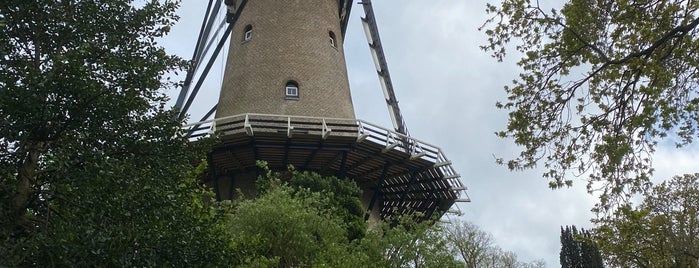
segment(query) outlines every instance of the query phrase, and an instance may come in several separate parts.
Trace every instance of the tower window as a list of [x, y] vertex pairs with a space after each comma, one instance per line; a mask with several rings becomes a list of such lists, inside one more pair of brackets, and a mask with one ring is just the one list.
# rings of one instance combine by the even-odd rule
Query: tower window
[[330, 31], [329, 34], [329, 38], [330, 44], [331, 46], [336, 48], [337, 46], [336, 37], [334, 33], [335, 32]]
[[243, 41], [247, 41], [251, 40], [252, 36], [252, 25], [247, 25], [244, 29]]
[[288, 99], [298, 99], [299, 97], [299, 90], [298, 83], [294, 81], [288, 81], [285, 87], [285, 97]]

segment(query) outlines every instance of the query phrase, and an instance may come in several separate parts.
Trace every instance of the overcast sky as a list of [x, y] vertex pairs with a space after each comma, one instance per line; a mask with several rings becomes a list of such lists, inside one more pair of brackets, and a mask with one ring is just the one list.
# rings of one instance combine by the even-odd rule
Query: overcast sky
[[[504, 167], [495, 164], [495, 157], [514, 157], [519, 151], [511, 140], [497, 138], [493, 133], [504, 128], [507, 121], [506, 112], [495, 108], [495, 102], [506, 98], [502, 87], [517, 76], [516, 55], [512, 54], [505, 62], [499, 63], [478, 48], [486, 42], [484, 34], [476, 29], [486, 20], [485, 7], [487, 0], [377, 0], [373, 3], [382, 40], [398, 101], [409, 130], [413, 137], [441, 147], [462, 177], [473, 202], [457, 204], [463, 213], [463, 219], [474, 223], [493, 235], [495, 241], [503, 250], [515, 252], [522, 261], [544, 259], [549, 267], [561, 267], [558, 260], [560, 225], [572, 225], [589, 228], [590, 210], [596, 200], [585, 192], [584, 178], [574, 178], [575, 187], [568, 189], [550, 190], [540, 171], [510, 172]], [[391, 122], [359, 18], [364, 13], [360, 5], [354, 5], [344, 46], [347, 61], [351, 90], [357, 118], [390, 128]], [[187, 58], [191, 57], [207, 0], [183, 0], [183, 7], [179, 10], [182, 18], [164, 44], [172, 52]], [[656, 175], [663, 180], [675, 174], [698, 172], [699, 150], [695, 147], [678, 151], [672, 146], [659, 148], [655, 156]], [[191, 110], [193, 121], [197, 119], [217, 101], [223, 64], [218, 62]]]

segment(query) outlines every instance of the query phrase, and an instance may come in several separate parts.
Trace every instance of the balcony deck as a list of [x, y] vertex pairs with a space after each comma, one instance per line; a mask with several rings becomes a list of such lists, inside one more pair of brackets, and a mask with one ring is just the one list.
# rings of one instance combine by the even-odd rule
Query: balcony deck
[[425, 142], [361, 120], [260, 114], [243, 114], [184, 125], [183, 130], [193, 139], [217, 133], [221, 140], [210, 155], [210, 162], [216, 174], [235, 174], [256, 169], [256, 160], [267, 161], [271, 169], [282, 170], [289, 164], [300, 170], [314, 171], [324, 175], [353, 178], [365, 192], [374, 192], [368, 205], [370, 211], [376, 207], [382, 217], [398, 212], [420, 211], [425, 219], [436, 213], [444, 213], [456, 202], [468, 202], [469, 198], [458, 174], [440, 148]]

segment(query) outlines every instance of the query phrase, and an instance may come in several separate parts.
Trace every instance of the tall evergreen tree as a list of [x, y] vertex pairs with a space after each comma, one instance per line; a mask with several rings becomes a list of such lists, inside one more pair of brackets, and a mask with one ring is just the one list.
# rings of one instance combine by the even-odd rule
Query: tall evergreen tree
[[604, 265], [601, 253], [598, 247], [595, 243], [591, 241], [592, 235], [588, 230], [581, 229], [581, 234], [582, 238], [580, 246], [581, 247], [582, 259], [584, 266], [582, 267], [604, 267]]
[[561, 243], [560, 262], [562, 268], [572, 268], [577, 266], [574, 265], [581, 255], [575, 253], [579, 252], [576, 248], [577, 244], [573, 240], [571, 229], [568, 225], [565, 228], [561, 227], [561, 234], [560, 239]]
[[589, 232], [583, 229], [582, 228], [579, 232], [575, 226], [566, 226], [565, 229], [561, 226], [561, 242], [560, 263], [562, 268], [599, 268], [604, 267], [600, 253], [597, 247], [590, 239], [591, 236]]

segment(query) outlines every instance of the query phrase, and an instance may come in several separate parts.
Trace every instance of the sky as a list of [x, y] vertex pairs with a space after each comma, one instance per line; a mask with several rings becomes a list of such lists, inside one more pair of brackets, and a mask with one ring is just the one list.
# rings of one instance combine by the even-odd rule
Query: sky
[[[558, 260], [560, 227], [568, 224], [590, 229], [593, 215], [590, 210], [597, 200], [585, 191], [585, 178], [574, 178], [574, 187], [550, 191], [540, 169], [513, 172], [495, 163], [497, 157], [513, 158], [520, 150], [511, 140], [498, 138], [494, 133], [504, 128], [507, 122], [507, 111], [496, 109], [495, 103], [506, 98], [503, 87], [518, 76], [519, 70], [515, 63], [519, 59], [513, 52], [502, 62], [498, 62], [478, 47], [487, 43], [485, 34], [477, 30], [488, 17], [485, 11], [487, 0], [375, 0], [373, 4], [379, 30], [399, 105], [409, 131], [413, 137], [441, 147], [461, 176], [472, 202], [456, 204], [464, 215], [453, 218], [472, 222], [493, 236], [495, 243], [505, 251], [513, 251], [521, 261], [545, 260], [548, 267], [561, 267]], [[364, 10], [358, 5], [354, 5], [345, 40], [344, 47], [352, 96], [357, 118], [386, 127], [392, 126], [360, 20]], [[182, 0], [181, 20], [162, 44], [171, 52], [187, 58], [191, 57], [206, 6], [207, 0]], [[654, 157], [657, 179], [665, 179], [677, 174], [698, 172], [699, 168], [695, 160], [699, 158], [699, 147], [693, 146], [679, 151], [671, 145], [659, 147]], [[220, 87], [223, 61], [219, 60], [215, 66], [190, 110], [192, 117], [189, 122], [196, 121], [216, 103]]]

